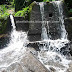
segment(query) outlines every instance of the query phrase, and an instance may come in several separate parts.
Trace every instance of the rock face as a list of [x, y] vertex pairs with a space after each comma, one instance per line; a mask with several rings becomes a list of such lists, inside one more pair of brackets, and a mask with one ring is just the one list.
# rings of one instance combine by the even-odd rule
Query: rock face
[[[29, 28], [29, 24], [28, 21], [27, 22], [25, 21], [24, 17], [14, 17], [15, 20], [15, 24], [16, 24], [16, 29], [18, 31], [22, 30], [22, 31], [28, 31]], [[26, 22], [26, 23], [25, 22]]]
[[45, 13], [44, 11], [45, 16], [45, 20], [48, 21], [59, 21], [58, 14], [57, 7], [53, 5], [53, 2], [49, 2], [45, 4], [44, 7], [44, 9]]
[[[8, 17], [7, 20], [1, 19], [3, 20], [0, 20], [3, 26], [0, 30], [0, 49], [1, 49], [5, 47], [6, 47], [10, 40], [10, 34], [12, 29], [10, 17]], [[2, 32], [1, 33], [1, 31], [2, 31]]]
[[0, 19], [0, 25], [3, 25], [1, 26], [0, 27], [0, 34], [6, 33], [10, 33], [12, 28], [11, 25], [11, 21], [9, 16], [6, 20], [4, 19]]
[[42, 21], [41, 16], [40, 10], [40, 6], [38, 4], [34, 4], [34, 5], [30, 14], [30, 22], [32, 23], [29, 23], [29, 30], [28, 34], [30, 42], [31, 41], [36, 41], [41, 40], [41, 26], [42, 24], [38, 22], [41, 21]]
[[36, 58], [31, 52], [28, 51], [26, 52], [25, 53], [22, 57], [21, 55], [21, 59], [18, 60], [18, 62], [15, 62], [8, 66], [9, 67], [4, 67], [0, 68], [0, 71], [3, 72], [49, 72]]
[[[42, 21], [46, 21], [44, 24], [46, 28], [48, 36], [49, 34], [50, 36], [50, 38], [54, 40], [57, 39], [59, 39], [61, 36], [60, 32], [61, 34], [61, 26], [60, 26], [62, 23], [60, 19], [59, 20], [60, 14], [62, 12], [60, 12], [58, 7], [55, 2], [47, 2], [45, 3], [44, 4], [44, 19], [43, 17], [44, 20]], [[29, 29], [28, 34], [30, 42], [31, 41], [37, 41], [41, 40], [42, 26], [43, 22], [41, 22], [42, 20], [42, 15], [40, 10], [40, 6], [38, 2], [33, 6], [31, 13], [30, 14], [30, 21], [32, 21], [32, 23], [29, 23]], [[66, 10], [67, 12], [67, 10], [64, 3], [62, 1], [61, 5], [63, 9], [63, 14], [65, 19], [67, 16]], [[37, 22], [39, 23], [36, 23]]]
[[1, 35], [0, 36], [0, 49], [1, 49], [5, 47], [6, 47], [10, 40], [10, 36], [7, 34], [3, 34]]
[[66, 19], [65, 20], [65, 26], [68, 33], [68, 38], [72, 43], [72, 18], [68, 18]]
[[5, 31], [6, 33], [10, 33], [12, 29], [12, 28], [11, 24], [12, 26], [11, 21], [10, 16], [9, 16], [6, 23], [7, 23], [6, 26], [6, 30]]

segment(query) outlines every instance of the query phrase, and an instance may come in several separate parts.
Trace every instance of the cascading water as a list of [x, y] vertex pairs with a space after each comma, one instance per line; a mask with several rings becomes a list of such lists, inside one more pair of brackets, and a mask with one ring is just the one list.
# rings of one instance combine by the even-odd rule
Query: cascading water
[[1, 50], [0, 51], [0, 68], [7, 67], [13, 63], [19, 61], [20, 58], [21, 60], [21, 56], [24, 54], [27, 43], [26, 45], [27, 41], [28, 43], [27, 37], [27, 33], [26, 32], [18, 31], [20, 32], [16, 31], [16, 29], [13, 16], [11, 14], [10, 17], [13, 29], [12, 28], [11, 37], [10, 43], [7, 45], [7, 47]]
[[[44, 3], [43, 2], [39, 3], [40, 7], [40, 9], [42, 17], [42, 22], [43, 20], [42, 25], [42, 32], [41, 39], [42, 37], [42, 42], [39, 43], [44, 45], [39, 47], [41, 51], [39, 52], [38, 53], [38, 59], [49, 69], [51, 67], [55, 68], [56, 70], [56, 72], [66, 72], [67, 68], [68, 70], [68, 65], [70, 61], [69, 59], [68, 61], [64, 55], [63, 56], [64, 52], [66, 52], [66, 55], [67, 53], [68, 55], [67, 51], [68, 53], [69, 52], [68, 48], [66, 51], [64, 50], [61, 54], [61, 49], [65, 47], [67, 43], [68, 45], [69, 42], [67, 38], [67, 33], [65, 29], [63, 15], [63, 11], [61, 3], [61, 1], [56, 1], [52, 3], [54, 4], [53, 5], [57, 7], [58, 9], [59, 16], [59, 20], [61, 24], [60, 25], [61, 33], [60, 31], [61, 35], [61, 38], [60, 38], [56, 40], [52, 40], [50, 37], [49, 33], [49, 29], [48, 20], [47, 22], [45, 21], [44, 23]], [[45, 26], [46, 23], [47, 25], [48, 31], [47, 30]], [[58, 63], [60, 66], [56, 66]], [[61, 65], [63, 67], [60, 67]], [[46, 33], [48, 32], [48, 34]]]
[[44, 2], [40, 3], [40, 8], [42, 16], [42, 38], [41, 36], [42, 40], [48, 39], [47, 35], [47, 31], [45, 27], [46, 22], [45, 24], [44, 19], [44, 3], [42, 3]]
[[62, 2], [60, 1], [56, 1], [52, 4], [58, 8], [59, 16], [59, 20], [61, 23], [61, 39], [67, 39], [67, 33], [65, 29], [64, 22], [64, 17], [63, 13]]
[[[45, 18], [44, 13], [44, 4], [43, 2], [39, 3], [40, 7], [41, 14], [42, 18], [42, 32], [41, 37], [42, 41], [38, 42], [40, 43], [39, 47], [40, 51], [38, 51], [38, 56], [37, 56], [40, 61], [52, 72], [50, 68], [52, 67], [54, 71], [55, 72], [66, 72], [66, 70], [67, 70], [69, 66], [68, 65], [70, 62], [70, 60], [67, 60], [65, 56], [63, 54], [65, 51], [61, 52], [61, 49], [65, 47], [69, 42], [67, 38], [67, 33], [65, 29], [63, 17], [63, 10], [61, 5], [61, 1], [57, 1], [53, 2], [53, 5], [57, 7], [58, 8], [59, 16], [59, 20], [61, 24], [60, 23], [61, 33], [60, 31], [61, 35], [61, 38], [57, 39], [58, 40], [53, 40], [51, 39], [51, 35], [49, 34], [50, 32], [49, 21], [44, 21]], [[25, 53], [27, 47], [26, 47], [28, 42], [27, 35], [27, 33], [25, 32], [20, 31], [16, 31], [16, 27], [14, 21], [14, 19], [12, 15], [10, 15], [10, 17], [13, 29], [12, 28], [11, 37], [10, 43], [7, 45], [7, 47], [1, 50], [0, 51], [0, 68], [4, 68], [7, 67], [13, 63], [18, 62], [24, 54], [24, 51]], [[66, 51], [66, 53], [68, 52], [68, 48]], [[43, 46], [40, 45], [44, 44], [43, 45]]]

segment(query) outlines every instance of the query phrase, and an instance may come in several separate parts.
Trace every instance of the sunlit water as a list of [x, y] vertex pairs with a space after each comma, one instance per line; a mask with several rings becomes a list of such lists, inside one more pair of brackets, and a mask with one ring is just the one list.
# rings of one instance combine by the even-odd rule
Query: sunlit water
[[[49, 34], [49, 27], [48, 22], [50, 21], [48, 21], [45, 23], [44, 20], [44, 4], [43, 2], [39, 3], [40, 7], [40, 9], [42, 17], [42, 22], [43, 20], [42, 25], [42, 29], [41, 40], [43, 41], [38, 43], [43, 44], [43, 46], [39, 46], [40, 51], [38, 51], [38, 55], [37, 57], [45, 66], [46, 67], [50, 70], [50, 67], [53, 67], [56, 71], [54, 72], [67, 72], [65, 71], [69, 68], [68, 64], [70, 63], [70, 60], [66, 59], [66, 56], [65, 56], [60, 52], [61, 48], [65, 47], [65, 45], [69, 43], [69, 40], [67, 38], [67, 33], [65, 29], [63, 17], [63, 10], [61, 4], [61, 2], [60, 1], [57, 1], [53, 2], [53, 5], [58, 7], [59, 17], [59, 19], [61, 23], [61, 28], [60, 26], [61, 30], [61, 38], [56, 40], [53, 40], [49, 37], [51, 37]], [[25, 52], [27, 47], [26, 47], [28, 42], [29, 42], [27, 38], [27, 33], [25, 32], [20, 31], [16, 31], [16, 27], [14, 21], [14, 19], [12, 15], [10, 15], [10, 17], [12, 25], [13, 28], [11, 33], [10, 42], [7, 46], [7, 47], [1, 50], [0, 51], [0, 68], [3, 67], [7, 67], [13, 63], [18, 61], [20, 60], [22, 55], [24, 55], [24, 51]], [[48, 30], [47, 32], [47, 30], [45, 26], [46, 23], [47, 24]], [[48, 32], [48, 34], [46, 33]], [[68, 49], [67, 50], [68, 52]]]
[[[61, 1], [54, 1], [53, 4], [55, 6], [58, 8], [59, 18], [59, 20], [61, 24], [60, 23], [60, 28], [61, 32], [60, 30], [61, 35], [60, 39], [54, 40], [53, 40], [49, 37], [51, 37], [48, 32], [48, 34], [47, 35], [47, 30], [45, 26], [45, 23], [42, 23], [42, 36], [41, 34], [42, 41], [45, 41], [42, 43], [40, 43], [44, 45], [39, 47], [41, 51], [39, 52], [38, 53], [38, 59], [49, 69], [51, 67], [53, 67], [56, 71], [54, 72], [66, 72], [66, 71], [69, 67], [68, 65], [70, 62], [71, 61], [66, 59], [66, 56], [63, 55], [63, 53], [61, 53], [61, 48], [65, 47], [65, 45], [69, 43], [69, 40], [67, 38], [67, 33], [65, 29], [63, 16], [63, 12], [62, 5]], [[40, 9], [42, 17], [42, 21], [44, 22], [44, 17], [43, 19], [44, 15], [44, 4], [42, 1], [40, 4], [39, 2], [40, 8]], [[49, 33], [49, 28], [48, 21], [47, 22], [48, 31]], [[66, 52], [69, 52], [69, 50], [68, 48]], [[59, 64], [59, 66], [56, 65]]]
[[26, 46], [28, 41], [27, 37], [27, 33], [25, 32], [20, 31], [16, 31], [16, 29], [13, 16], [11, 14], [10, 17], [12, 25], [13, 28], [11, 33], [10, 42], [7, 46], [7, 47], [1, 50], [0, 51], [0, 68], [3, 67], [7, 67], [13, 63], [19, 61], [20, 58], [21, 60], [21, 56], [25, 54], [24, 53], [26, 50]]

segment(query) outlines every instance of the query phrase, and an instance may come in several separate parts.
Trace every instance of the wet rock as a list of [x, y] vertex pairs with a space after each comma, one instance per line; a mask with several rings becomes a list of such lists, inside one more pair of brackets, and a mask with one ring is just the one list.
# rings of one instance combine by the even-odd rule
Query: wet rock
[[72, 57], [72, 42], [70, 45], [70, 53]]
[[[29, 24], [29, 32], [28, 31], [29, 39], [30, 39], [30, 41], [32, 41], [31, 39], [33, 39], [33, 42], [34, 40], [37, 41], [37, 39], [41, 40], [41, 33], [42, 33], [42, 24], [45, 24], [45, 26], [47, 30], [47, 34], [50, 35], [50, 37], [51, 39], [55, 40], [55, 39], [59, 39], [61, 37], [61, 34], [60, 34], [61, 33], [61, 24], [62, 24], [61, 20], [59, 18], [60, 17], [60, 13], [59, 13], [58, 6], [55, 4], [55, 2], [46, 2], [44, 3], [44, 17], [43, 17], [43, 21], [50, 21], [51, 22], [46, 24], [44, 23], [39, 22], [39, 21], [42, 21], [42, 16], [41, 17], [40, 6], [39, 6], [39, 3], [37, 1], [36, 4], [33, 6], [31, 13], [30, 13], [30, 21], [33, 21], [34, 22]], [[63, 14], [65, 19], [67, 17], [67, 14], [66, 11], [68, 11], [66, 10], [67, 8], [66, 7], [65, 4], [63, 2], [61, 2], [61, 5], [63, 9]], [[34, 38], [35, 37], [35, 35], [40, 35], [40, 39], [36, 36], [36, 39]], [[58, 21], [58, 22], [55, 22], [55, 21]], [[54, 22], [52, 23], [52, 21]], [[50, 31], [48, 32], [48, 30]], [[36, 22], [36, 21], [38, 21]], [[50, 26], [48, 27], [48, 26]], [[38, 23], [37, 22], [38, 22]], [[32, 36], [33, 36], [33, 37]]]
[[30, 14], [30, 21], [31, 21], [33, 22], [29, 24], [29, 33], [27, 34], [41, 34], [41, 26], [42, 24], [38, 22], [43, 20], [41, 18], [40, 8], [39, 4], [35, 3], [32, 8], [32, 10]]
[[7, 19], [0, 19], [0, 34], [6, 33], [10, 33], [12, 28], [11, 25], [11, 21], [9, 16]]
[[66, 67], [64, 66], [58, 62], [50, 61], [49, 61], [45, 64], [50, 65], [55, 67], [64, 68]]
[[[52, 21], [48, 23], [49, 27], [49, 33], [47, 32], [49, 36], [50, 34], [50, 39], [55, 40], [60, 38], [61, 37], [61, 33], [60, 22], [58, 21]], [[46, 26], [47, 31], [48, 31], [48, 27]]]
[[72, 18], [66, 18], [64, 23], [66, 28], [66, 30], [68, 33], [68, 38], [72, 43]]
[[51, 21], [49, 20], [54, 21], [58, 21], [59, 19], [57, 15], [58, 15], [57, 6], [56, 8], [53, 4], [53, 2], [48, 2], [50, 3], [46, 3], [44, 6], [44, 9], [45, 13], [44, 11], [45, 16], [45, 20], [47, 21]]
[[56, 72], [56, 70], [52, 67], [49, 68], [51, 72]]
[[72, 61], [69, 65], [69, 69], [68, 67], [67, 72], [72, 72]]
[[12, 26], [10, 16], [7, 18], [7, 23], [6, 21], [7, 25], [6, 23], [5, 33], [9, 33], [10, 35], [12, 28]]
[[0, 34], [0, 49], [1, 49], [7, 46], [7, 45], [10, 41], [10, 35], [6, 34], [2, 34], [1, 36]]
[[28, 34], [30, 42], [31, 41], [36, 41], [41, 40], [41, 30], [42, 32], [41, 26], [42, 26], [41, 22], [38, 21], [42, 21], [41, 17], [40, 8], [39, 4], [35, 3], [32, 8], [32, 11], [30, 13], [30, 20], [28, 20], [32, 23], [29, 23], [29, 29]]
[[29, 27], [29, 25], [28, 21], [25, 20], [24, 17], [14, 17], [15, 21], [16, 29], [18, 31], [22, 30], [23, 31], [28, 31]]
[[22, 60], [21, 58], [21, 63], [30, 70], [34, 72], [49, 72], [37, 59], [32, 55], [34, 54], [28, 53]]
[[28, 47], [28, 49], [36, 58], [38, 55], [38, 53], [35, 48], [31, 47]]
[[35, 49], [36, 51], [40, 51], [39, 46], [39, 42], [30, 42], [27, 46], [27, 47], [31, 47]]
[[28, 37], [29, 41], [32, 41], [30, 42], [35, 41], [40, 41], [41, 39], [41, 34], [31, 34], [29, 35], [28, 33]]
[[66, 43], [68, 44], [64, 44], [66, 45], [60, 49], [60, 51], [63, 55], [68, 56], [70, 55], [70, 50], [71, 52], [70, 47], [71, 49], [70, 44], [71, 43]]
[[29, 70], [24, 66], [23, 66], [20, 64], [16, 62], [16, 63], [11, 64], [7, 69], [7, 72], [10, 72], [8, 71], [13, 72], [32, 72]]
[[[5, 67], [1, 67], [0, 70], [0, 71], [5, 72], [49, 72], [37, 58], [29, 51], [31, 50], [26, 50], [28, 51], [24, 52], [24, 55], [21, 55], [19, 59], [18, 57], [18, 61], [17, 58], [13, 63], [12, 60], [10, 64], [9, 62], [9, 65]], [[6, 56], [8, 56], [7, 53]], [[11, 56], [11, 55], [10, 54], [10, 56]], [[2, 63], [2, 62], [1, 61], [1, 63]]]

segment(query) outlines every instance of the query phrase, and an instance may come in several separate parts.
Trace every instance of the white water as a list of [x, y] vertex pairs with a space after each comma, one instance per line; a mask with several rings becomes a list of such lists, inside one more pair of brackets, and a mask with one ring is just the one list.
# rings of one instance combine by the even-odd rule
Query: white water
[[10, 43], [7, 45], [7, 47], [1, 50], [0, 51], [0, 68], [3, 67], [7, 67], [13, 63], [19, 61], [20, 58], [21, 60], [21, 56], [24, 55], [25, 49], [26, 51], [26, 46], [27, 44], [26, 43], [28, 42], [27, 37], [27, 33], [25, 32], [19, 31], [21, 32], [16, 31], [16, 29], [13, 16], [11, 14], [10, 17], [13, 29], [12, 28], [11, 37]]
[[[49, 67], [53, 67], [56, 71], [57, 72], [66, 72], [66, 71], [69, 66], [67, 65], [71, 62], [68, 60], [67, 60], [65, 56], [61, 54], [60, 53], [60, 49], [65, 46], [65, 43], [66, 45], [69, 41], [67, 39], [66, 32], [64, 24], [64, 22], [65, 21], [61, 20], [62, 19], [64, 18], [61, 16], [60, 17], [61, 22], [62, 22], [61, 29], [62, 30], [61, 33], [62, 33], [61, 35], [61, 39], [53, 40], [50, 39], [50, 35], [47, 35], [47, 30], [45, 26], [45, 24], [47, 24], [48, 28], [48, 32], [49, 34], [49, 29], [48, 20], [47, 23], [44, 22], [44, 3], [40, 3], [40, 7], [42, 18], [43, 23], [42, 24], [42, 33], [41, 38], [42, 36], [42, 41], [44, 41], [44, 46], [39, 48], [41, 49], [40, 50], [42, 51], [38, 52], [38, 57], [41, 62], [49, 69], [51, 68]], [[25, 32], [19, 31], [21, 32], [16, 31], [16, 29], [13, 16], [11, 14], [10, 17], [13, 29], [11, 33], [11, 38], [10, 42], [7, 47], [1, 50], [0, 51], [0, 68], [3, 67], [7, 67], [13, 63], [19, 61], [19, 59], [20, 59], [23, 54], [24, 56], [24, 53], [26, 49], [27, 41], [28, 43], [27, 37], [27, 33]], [[57, 6], [61, 6], [57, 4], [60, 4], [56, 2], [55, 3]], [[59, 8], [61, 7], [57, 7]], [[60, 15], [62, 15], [61, 13]], [[61, 12], [62, 14], [62, 11]]]
[[67, 33], [65, 29], [64, 22], [64, 17], [63, 13], [62, 2], [60, 1], [56, 1], [52, 3], [54, 4], [53, 5], [57, 7], [58, 7], [59, 15], [59, 20], [61, 23], [61, 39], [67, 39]]
[[[59, 19], [61, 23], [61, 28], [60, 26], [61, 30], [61, 38], [56, 40], [51, 40], [50, 37], [49, 33], [48, 34], [47, 36], [47, 30], [45, 26], [46, 23], [44, 23], [44, 3], [43, 2], [39, 3], [40, 7], [40, 9], [42, 17], [42, 22], [43, 20], [42, 27], [42, 35], [41, 36], [43, 44], [43, 48], [41, 45], [40, 50], [42, 51], [38, 52], [38, 59], [49, 69], [51, 67], [53, 67], [56, 71], [54, 72], [67, 72], [65, 71], [69, 68], [68, 64], [70, 63], [70, 60], [67, 60], [65, 56], [60, 52], [61, 48], [65, 46], [65, 44], [69, 43], [68, 39], [67, 38], [67, 33], [65, 29], [63, 15], [63, 11], [61, 1], [56, 1], [52, 3], [54, 4], [53, 5], [57, 7], [58, 9], [59, 15]], [[47, 20], [48, 33], [49, 31], [48, 21]]]
[[41, 37], [43, 41], [44, 40], [48, 39], [46, 27], [45, 26], [46, 22], [44, 22], [44, 2], [41, 2], [40, 4], [39, 2], [41, 14], [42, 16], [42, 32], [41, 36], [43, 37]]

